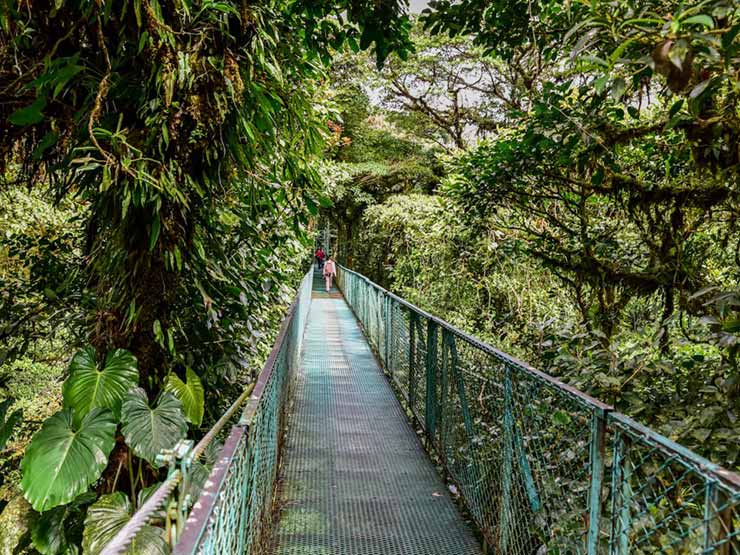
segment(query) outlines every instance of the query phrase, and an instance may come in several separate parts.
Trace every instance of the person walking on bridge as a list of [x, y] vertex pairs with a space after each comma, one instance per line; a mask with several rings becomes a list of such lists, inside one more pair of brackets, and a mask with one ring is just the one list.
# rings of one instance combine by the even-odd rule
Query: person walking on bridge
[[315, 253], [315, 257], [317, 261], [319, 269], [320, 271], [323, 267], [324, 261], [326, 257], [326, 255], [322, 247], [320, 246], [319, 246]]
[[326, 287], [326, 291], [328, 292], [331, 290], [334, 276], [336, 275], [336, 267], [335, 263], [332, 258], [333, 257], [328, 257], [324, 265], [323, 272], [323, 276], [325, 277]]

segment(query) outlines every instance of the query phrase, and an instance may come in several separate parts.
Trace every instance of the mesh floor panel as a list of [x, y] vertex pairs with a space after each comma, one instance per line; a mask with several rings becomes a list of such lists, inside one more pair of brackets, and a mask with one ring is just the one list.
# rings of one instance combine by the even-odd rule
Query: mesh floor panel
[[463, 519], [419, 441], [373, 355], [353, 315], [343, 299], [324, 293], [314, 294], [305, 337], [301, 370], [297, 378], [293, 411], [290, 417], [281, 472], [280, 512], [277, 533], [276, 555], [464, 555], [481, 553], [473, 534]]

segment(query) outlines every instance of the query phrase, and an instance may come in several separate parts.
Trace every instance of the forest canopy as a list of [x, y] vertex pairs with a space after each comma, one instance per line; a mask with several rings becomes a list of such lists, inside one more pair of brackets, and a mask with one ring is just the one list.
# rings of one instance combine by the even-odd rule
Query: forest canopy
[[[364, 87], [369, 108], [339, 99], [346, 127], [330, 168], [341, 258], [366, 275], [430, 311], [598, 397], [720, 463], [735, 467], [740, 463], [737, 418], [740, 407], [740, 375], [738, 365], [740, 235], [738, 229], [740, 13], [735, 2], [493, 2], [433, 1], [411, 28], [415, 51], [404, 60], [393, 57], [378, 74], [371, 70], [371, 60], [355, 58], [335, 70], [335, 81], [344, 88]], [[364, 158], [353, 154], [355, 141], [377, 133], [405, 143], [414, 155], [397, 159], [398, 148], [365, 150]], [[411, 158], [435, 160], [400, 174]], [[357, 113], [367, 114], [359, 126]]]

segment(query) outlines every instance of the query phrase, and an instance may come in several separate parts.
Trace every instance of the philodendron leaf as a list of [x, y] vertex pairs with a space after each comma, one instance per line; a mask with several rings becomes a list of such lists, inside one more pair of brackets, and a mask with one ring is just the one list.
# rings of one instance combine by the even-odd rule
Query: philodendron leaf
[[186, 374], [186, 378], [187, 382], [184, 382], [175, 374], [171, 372], [165, 385], [165, 390], [170, 392], [182, 402], [184, 411], [186, 418], [194, 425], [199, 427], [202, 422], [204, 411], [204, 388], [197, 374], [191, 369], [187, 367]]
[[82, 494], [68, 504], [54, 508], [41, 514], [32, 527], [31, 534], [33, 545], [37, 551], [43, 555], [72, 555], [78, 552], [74, 537], [70, 540], [70, 535], [75, 533], [76, 523], [81, 511], [81, 507], [88, 505], [97, 499], [97, 495], [91, 491]]
[[103, 367], [99, 369], [95, 349], [89, 346], [77, 353], [70, 364], [70, 375], [63, 385], [64, 407], [74, 409], [78, 419], [82, 418], [91, 410], [97, 407], [107, 408], [111, 410], [116, 419], [120, 418], [121, 403], [128, 390], [137, 385], [138, 381], [137, 359], [127, 350], [119, 349], [109, 352], [106, 357]]
[[68, 541], [65, 533], [64, 520], [67, 515], [67, 506], [60, 506], [52, 509], [41, 514], [38, 519], [34, 524], [31, 532], [33, 544], [37, 551], [43, 555], [55, 555], [63, 553], [68, 549]]
[[156, 456], [164, 449], [170, 449], [186, 436], [187, 424], [183, 411], [183, 404], [169, 392], [163, 392], [155, 408], [149, 406], [147, 396], [143, 389], [135, 388], [130, 390], [123, 402], [121, 417], [123, 434], [126, 442], [133, 450], [135, 455], [143, 458], [156, 467]]
[[66, 409], [56, 413], [46, 420], [40, 430], [34, 435], [21, 464], [22, 476], [21, 486], [27, 499], [36, 511], [42, 512], [69, 502], [87, 489], [91, 483], [98, 479], [107, 464], [109, 455], [115, 443], [115, 432], [117, 424], [113, 414], [107, 409], [96, 408], [87, 414], [78, 426], [75, 422], [72, 409]]
[[10, 397], [0, 404], [0, 451], [3, 450], [12, 433], [15, 426], [21, 419], [22, 415], [22, 410], [17, 410], [12, 413], [6, 418], [7, 411], [14, 401]]
[[[83, 555], [97, 555], [115, 536], [118, 532], [130, 519], [133, 513], [133, 508], [127, 496], [119, 491], [102, 497], [88, 509], [82, 543]], [[162, 529], [151, 526], [145, 526], [140, 529], [131, 545], [125, 553], [129, 555], [165, 555], [170, 552], [169, 547], [164, 538], [164, 533]]]

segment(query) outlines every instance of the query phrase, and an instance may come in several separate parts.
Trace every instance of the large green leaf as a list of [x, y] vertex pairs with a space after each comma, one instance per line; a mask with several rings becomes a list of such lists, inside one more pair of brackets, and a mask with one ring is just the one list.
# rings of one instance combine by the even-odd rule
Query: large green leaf
[[19, 109], [15, 111], [8, 117], [8, 121], [14, 125], [21, 126], [26, 126], [36, 124], [42, 122], [44, 119], [43, 111], [46, 106], [46, 100], [43, 96], [36, 99], [33, 103], [25, 107]]
[[33, 526], [32, 531], [32, 536], [33, 544], [37, 551], [43, 555], [56, 555], [65, 552], [68, 548], [68, 541], [65, 533], [64, 522], [67, 512], [67, 506], [59, 506], [43, 513], [40, 516]]
[[204, 388], [197, 374], [191, 369], [187, 367], [186, 374], [186, 378], [187, 382], [184, 382], [175, 374], [171, 372], [165, 385], [165, 390], [170, 392], [183, 403], [183, 409], [186, 417], [194, 426], [199, 426], [202, 422], [204, 411]]
[[69, 504], [54, 508], [41, 514], [32, 527], [31, 534], [33, 544], [36, 550], [43, 555], [71, 555], [78, 552], [74, 536], [82, 507], [91, 503], [96, 500], [97, 496], [94, 492], [86, 492], [79, 496]]
[[0, 450], [4, 449], [5, 445], [12, 434], [14, 427], [20, 420], [22, 416], [22, 412], [20, 409], [13, 412], [6, 418], [7, 411], [14, 401], [13, 399], [9, 398], [0, 403]]
[[157, 467], [156, 456], [164, 449], [169, 449], [175, 446], [180, 440], [184, 438], [187, 431], [187, 422], [184, 415], [182, 403], [170, 393], [163, 392], [155, 408], [149, 406], [147, 396], [142, 388], [134, 388], [127, 394], [122, 407], [122, 431], [127, 444], [131, 447], [136, 455], [145, 459], [153, 465]]
[[[89, 508], [85, 522], [85, 527], [82, 546], [84, 555], [97, 555], [115, 536], [118, 532], [130, 519], [133, 513], [133, 508], [127, 496], [120, 492], [102, 496], [98, 501]], [[135, 539], [126, 552], [126, 555], [165, 555], [170, 552], [169, 547], [164, 538], [164, 533], [162, 529], [151, 526], [144, 526], [137, 534]]]
[[98, 368], [96, 353], [94, 347], [86, 347], [75, 355], [70, 365], [70, 375], [63, 385], [64, 406], [75, 410], [77, 419], [81, 419], [91, 410], [96, 407], [110, 408], [116, 418], [120, 417], [121, 403], [128, 390], [137, 385], [138, 381], [137, 360], [128, 350], [120, 349], [112, 351], [107, 354], [103, 368]]
[[115, 432], [117, 424], [111, 412], [106, 409], [96, 408], [87, 414], [79, 425], [75, 423], [71, 409], [62, 410], [46, 420], [41, 428], [34, 436], [26, 451], [21, 466], [23, 476], [21, 484], [25, 497], [37, 511], [46, 511], [52, 508], [69, 502], [88, 488], [90, 484], [99, 478], [108, 461], [108, 456], [115, 443]]

